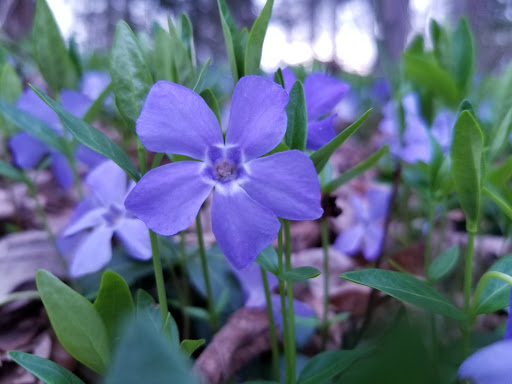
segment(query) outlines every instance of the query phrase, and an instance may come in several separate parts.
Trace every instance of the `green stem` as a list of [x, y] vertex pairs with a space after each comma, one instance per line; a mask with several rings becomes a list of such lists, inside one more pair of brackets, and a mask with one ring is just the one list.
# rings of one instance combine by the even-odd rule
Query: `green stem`
[[[290, 365], [291, 365], [289, 374], [290, 378], [290, 383], [295, 383], [296, 379], [296, 357], [295, 334], [295, 318], [293, 300], [294, 300], [293, 283], [289, 281], [286, 284], [288, 299], [288, 308], [289, 343]], [[284, 227], [285, 247], [285, 270], [289, 272], [292, 268], [291, 261], [291, 247], [290, 224], [288, 220], [283, 220]]]
[[[468, 241], [465, 258], [464, 288], [464, 310], [466, 314], [470, 317], [471, 308], [470, 303], [472, 283], [473, 263], [474, 251], [474, 241], [476, 232], [471, 230], [468, 234]], [[464, 358], [469, 355], [470, 343], [470, 331], [471, 325], [468, 321], [464, 328], [463, 349]]]
[[274, 375], [274, 380], [280, 382], [279, 361], [279, 354], [277, 341], [276, 326], [274, 320], [270, 289], [269, 286], [267, 275], [264, 269], [260, 267], [265, 294], [265, 296], [267, 307], [267, 314], [269, 322], [270, 339], [271, 343], [272, 360], [272, 364]]
[[80, 199], [83, 199], [84, 195], [81, 179], [78, 170], [76, 161], [74, 156], [72, 152], [68, 157], [68, 160], [73, 173], [74, 178], [74, 182], [75, 188], [78, 194]]
[[151, 230], [149, 230], [152, 252], [152, 257], [154, 269], [160, 311], [161, 312], [162, 324], [164, 324], [166, 320], [168, 312], [168, 307], [162, 266], [161, 262], [157, 235]]
[[280, 279], [284, 271], [283, 262], [283, 226], [282, 224], [278, 234], [278, 273], [279, 281], [278, 279], [280, 297], [281, 307], [282, 322], [283, 336], [284, 356], [285, 362], [285, 373], [286, 383], [290, 384], [289, 378], [291, 377], [290, 373], [291, 365], [289, 346], [289, 333], [288, 318], [286, 308], [286, 296], [284, 280]]
[[147, 169], [146, 162], [146, 152], [144, 147], [141, 143], [139, 139], [137, 142], [137, 152], [140, 170], [142, 175], [146, 174]]
[[426, 244], [425, 248], [424, 261], [424, 274], [428, 282], [430, 280], [428, 276], [428, 271], [430, 264], [432, 260], [432, 237], [433, 233], [434, 211], [434, 206], [433, 201], [431, 197], [429, 197], [428, 204], [428, 228]]
[[[188, 273], [187, 262], [188, 258], [185, 241], [185, 233], [183, 230], [180, 234], [180, 251], [181, 255], [179, 258], [180, 267], [182, 272], [183, 278], [183, 287], [182, 287], [185, 306], [188, 306], [190, 301], [189, 295], [188, 278]], [[183, 339], [188, 339], [190, 331], [190, 317], [185, 309], [183, 312]]]
[[38, 291], [32, 290], [27, 290], [29, 291], [25, 291], [15, 292], [8, 295], [1, 300], [0, 301], [0, 307], [10, 302], [21, 300], [39, 300], [40, 298]]
[[329, 242], [329, 233], [328, 222], [326, 218], [321, 218], [321, 228], [322, 234], [321, 238], [323, 251], [323, 265], [324, 287], [323, 313], [322, 332], [322, 349], [325, 349], [327, 341], [329, 329], [328, 315], [329, 299], [329, 254], [328, 250]]
[[200, 215], [200, 211], [196, 217], [196, 226], [199, 246], [199, 250], [201, 261], [202, 270], [205, 286], [207, 296], [208, 308], [210, 316], [210, 321], [212, 329], [215, 332], [218, 328], [217, 315], [215, 310], [213, 296], [211, 288], [208, 268], [207, 261], [204, 244], [202, 225]]

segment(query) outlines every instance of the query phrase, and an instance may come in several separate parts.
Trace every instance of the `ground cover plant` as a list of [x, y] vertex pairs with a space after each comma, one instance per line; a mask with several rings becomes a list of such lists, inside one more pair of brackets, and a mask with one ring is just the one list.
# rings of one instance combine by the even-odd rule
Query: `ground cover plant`
[[[316, 61], [311, 68], [280, 68], [273, 74], [260, 69], [262, 49], [274, 2], [268, 0], [252, 26], [238, 29], [224, 0], [217, 0], [230, 73], [229, 86], [220, 85], [215, 62], [197, 63], [191, 21], [185, 13], [164, 28], [156, 24], [146, 39], [121, 20], [117, 25], [112, 47], [104, 59], [81, 55], [64, 41], [46, 1], [37, 0], [29, 51], [24, 59], [38, 71], [39, 81], [26, 81], [19, 57], [3, 47], [0, 56], [1, 196], [7, 212], [2, 214], [0, 309], [0, 379], [8, 382], [25, 370], [44, 383], [334, 383], [509, 383], [512, 376], [512, 319], [511, 315], [512, 255], [508, 239], [512, 214], [511, 173], [512, 65], [501, 74], [476, 81], [474, 37], [464, 17], [452, 29], [431, 21], [432, 48], [419, 36], [412, 41], [387, 79], [349, 77]], [[335, 108], [350, 96], [359, 102], [350, 121], [342, 121]], [[59, 206], [59, 221], [52, 214], [52, 201]]]

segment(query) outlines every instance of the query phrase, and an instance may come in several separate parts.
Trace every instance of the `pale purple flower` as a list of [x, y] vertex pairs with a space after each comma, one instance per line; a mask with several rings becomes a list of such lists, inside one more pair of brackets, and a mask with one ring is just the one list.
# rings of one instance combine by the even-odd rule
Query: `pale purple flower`
[[81, 82], [81, 87], [80, 85], [81, 93], [83, 94], [92, 100], [96, 100], [111, 82], [110, 76], [107, 72], [99, 71], [95, 71], [91, 70], [84, 73]]
[[182, 161], [164, 165], [154, 169], [145, 174], [126, 199], [126, 208], [160, 235], [173, 235], [187, 228], [194, 219], [210, 192], [214, 189], [211, 211], [212, 229], [220, 248], [232, 265], [239, 269], [249, 266], [261, 251], [276, 238], [280, 225], [278, 217], [293, 220], [312, 220], [321, 216], [319, 181], [313, 163], [303, 152], [292, 150], [261, 157], [276, 147], [284, 136], [287, 124], [286, 111], [288, 96], [284, 89], [268, 79], [256, 76], [246, 76], [239, 80], [232, 97], [231, 112], [225, 139], [215, 116], [201, 97], [186, 87], [166, 81], [159, 81], [150, 90], [136, 125], [138, 136], [145, 147], [152, 151], [184, 155], [200, 161]]
[[448, 110], [444, 110], [439, 112], [434, 119], [430, 132], [432, 136], [438, 143], [444, 155], [448, 155], [450, 153], [453, 137], [454, 126], [457, 118], [457, 114]]
[[[308, 119], [307, 148], [313, 150], [317, 150], [336, 136], [334, 124], [335, 114], [328, 116], [349, 90], [349, 85], [341, 81], [334, 77], [321, 73], [314, 73], [307, 76], [304, 81], [303, 87]], [[292, 87], [296, 80], [295, 76], [290, 69], [286, 68], [282, 71], [286, 90], [290, 92]]]
[[470, 379], [475, 384], [510, 384], [512, 379], [512, 312], [512, 294], [507, 326], [504, 339], [480, 349], [467, 358], [461, 365], [458, 371], [458, 376], [462, 379]]
[[[24, 169], [29, 169], [35, 167], [48, 154], [51, 158], [51, 167], [60, 186], [65, 189], [69, 188], [73, 183], [74, 177], [73, 172], [65, 155], [51, 148], [36, 138], [25, 132], [21, 132], [14, 135], [9, 141], [9, 145], [13, 158], [14, 164]], [[59, 118], [53, 110], [34, 92], [28, 88], [19, 98], [16, 105], [19, 109], [30, 114], [45, 123], [60, 135], [64, 134]], [[82, 117], [86, 113], [92, 102], [85, 96], [75, 91], [69, 90], [63, 90], [61, 93], [61, 100], [63, 108], [77, 117]], [[105, 158], [87, 148], [82, 146], [78, 146], [77, 151], [77, 156], [78, 160], [91, 167], [98, 163]]]
[[85, 233], [74, 252], [69, 265], [70, 276], [76, 277], [97, 271], [104, 267], [110, 260], [112, 256], [112, 247], [111, 242], [113, 235], [120, 241], [129, 255], [138, 260], [148, 260], [152, 256], [148, 229], [144, 223], [130, 215], [124, 207], [124, 201], [127, 194], [134, 187], [134, 182], [128, 183], [126, 173], [112, 161], [107, 160], [90, 172], [86, 179], [86, 184], [91, 192], [91, 196], [77, 206], [78, 211], [74, 216], [71, 222], [62, 234], [66, 237], [81, 233]]
[[391, 196], [391, 188], [385, 186], [369, 188], [364, 196], [358, 195], [351, 196], [350, 203], [352, 215], [352, 222], [350, 227], [342, 231], [335, 241], [335, 247], [342, 252], [351, 255], [361, 251], [367, 261], [374, 261], [380, 255], [385, 229], [385, 222]]

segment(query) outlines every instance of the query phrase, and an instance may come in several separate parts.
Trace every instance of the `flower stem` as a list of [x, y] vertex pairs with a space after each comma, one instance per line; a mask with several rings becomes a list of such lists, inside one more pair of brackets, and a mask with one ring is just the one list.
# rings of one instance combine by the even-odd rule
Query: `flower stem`
[[149, 230], [150, 239], [152, 251], [152, 257], [157, 288], [158, 299], [162, 322], [163, 325], [166, 320], [168, 312], [168, 307], [165, 288], [165, 284], [163, 274], [162, 264], [161, 264], [158, 240], [156, 233], [151, 230]]
[[287, 384], [295, 384], [290, 381], [291, 376], [290, 372], [291, 368], [290, 351], [288, 318], [286, 308], [286, 296], [284, 280], [281, 277], [284, 271], [283, 262], [283, 224], [281, 220], [281, 227], [279, 231], [278, 238], [278, 280], [280, 297], [281, 309], [282, 320], [283, 338], [284, 354], [285, 364], [285, 378]]
[[[180, 254], [179, 261], [182, 273], [183, 287], [182, 286], [184, 302], [185, 306], [189, 306], [189, 300], [188, 273], [187, 262], [188, 258], [185, 241], [185, 233], [183, 230], [180, 234]], [[190, 331], [190, 318], [187, 311], [183, 307], [183, 339], [188, 339]]]
[[428, 271], [429, 267], [432, 260], [432, 238], [433, 232], [434, 210], [434, 206], [433, 201], [431, 197], [429, 197], [428, 202], [428, 228], [426, 244], [425, 248], [424, 261], [424, 273], [425, 277], [429, 282]]
[[[464, 288], [464, 310], [466, 314], [470, 317], [471, 308], [470, 303], [472, 283], [473, 264], [474, 250], [474, 240], [476, 232], [474, 231], [469, 231], [468, 236], [468, 241], [465, 258]], [[463, 351], [464, 357], [467, 357], [469, 355], [470, 343], [470, 329], [471, 325], [468, 321], [464, 328]]]
[[324, 288], [323, 312], [322, 331], [322, 349], [325, 349], [327, 341], [329, 329], [328, 315], [329, 297], [329, 253], [328, 249], [329, 243], [329, 231], [327, 218], [321, 218], [321, 239], [323, 251], [323, 266]]
[[[286, 284], [288, 299], [288, 308], [289, 343], [290, 365], [291, 365], [289, 374], [291, 383], [295, 383], [296, 375], [296, 358], [295, 335], [295, 327], [294, 308], [293, 301], [294, 297], [293, 288], [293, 283], [288, 280]], [[291, 247], [290, 224], [288, 220], [283, 220], [285, 243], [285, 270], [289, 272], [292, 268], [291, 261]]]
[[200, 212], [196, 217], [196, 224], [197, 234], [199, 246], [199, 250], [201, 261], [202, 270], [205, 286], [207, 296], [208, 308], [210, 316], [210, 321], [212, 329], [215, 332], [218, 328], [217, 315], [215, 310], [213, 296], [211, 288], [208, 267], [205, 250]]
[[276, 328], [274, 320], [272, 304], [271, 297], [267, 275], [264, 269], [260, 267], [265, 294], [265, 296], [267, 307], [267, 314], [269, 322], [270, 340], [271, 344], [272, 358], [272, 364], [274, 376], [274, 380], [280, 382], [279, 361], [279, 354], [277, 341]]

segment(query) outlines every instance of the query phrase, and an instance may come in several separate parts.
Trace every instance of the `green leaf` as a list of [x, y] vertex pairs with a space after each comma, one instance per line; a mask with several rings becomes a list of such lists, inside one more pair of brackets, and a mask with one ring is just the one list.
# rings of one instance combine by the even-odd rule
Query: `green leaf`
[[8, 354], [13, 360], [29, 372], [45, 383], [48, 384], [83, 384], [85, 383], [68, 370], [57, 364], [52, 361], [27, 353], [19, 351], [10, 351]]
[[[120, 149], [115, 143], [102, 133], [82, 120], [69, 113], [42, 91], [35, 87], [31, 86], [34, 90], [58, 115], [63, 125], [79, 142], [93, 150], [112, 160], [127, 172], [131, 178], [137, 181], [140, 177], [139, 173], [129, 158], [127, 154]], [[0, 110], [2, 109], [0, 103]]]
[[15, 70], [9, 63], [5, 63], [2, 68], [0, 72], [0, 99], [6, 101], [10, 103], [14, 103], [18, 98], [22, 91], [22, 84], [20, 79]]
[[427, 275], [430, 280], [437, 281], [451, 273], [458, 263], [459, 259], [460, 251], [459, 247], [456, 245], [447, 249], [441, 253], [438, 257], [433, 260], [428, 269]]
[[244, 75], [254, 74], [258, 74], [260, 70], [260, 66], [262, 50], [264, 40], [271, 15], [274, 2], [273, 0], [267, 0], [260, 14], [254, 23], [249, 34], [245, 51], [244, 68]]
[[191, 62], [194, 67], [195, 65], [195, 50], [192, 24], [190, 19], [186, 13], [182, 13], [180, 16], [179, 21], [177, 28], [180, 39], [187, 52]]
[[350, 281], [377, 289], [401, 301], [414, 305], [431, 312], [443, 315], [456, 320], [465, 321], [466, 317], [464, 313], [457, 308], [444, 296], [428, 284], [410, 275], [394, 271], [375, 269], [365, 269], [367, 270], [354, 271], [343, 273], [341, 277]]
[[170, 35], [163, 28], [158, 25], [154, 30], [154, 44], [151, 57], [152, 57], [152, 67], [155, 80], [166, 80], [174, 82], [178, 81], [175, 75], [174, 60], [172, 54], [172, 43]]
[[102, 92], [90, 107], [87, 111], [83, 118], [84, 121], [88, 123], [92, 123], [100, 113], [103, 107], [106, 98], [111, 94], [113, 87], [112, 83], [109, 84]]
[[8, 103], [0, 100], [0, 112], [4, 117], [6, 119], [16, 126], [38, 139], [50, 147], [64, 154], [68, 152], [68, 147], [64, 139], [60, 136], [49, 126], [40, 120]]
[[434, 62], [428, 60], [418, 55], [407, 53], [403, 53], [403, 62], [404, 70], [408, 77], [426, 91], [428, 91], [436, 95], [445, 100], [448, 104], [453, 105], [458, 102], [458, 94], [457, 85], [448, 72], [441, 68]]
[[360, 118], [345, 129], [340, 133], [333, 139], [313, 153], [310, 157], [314, 164], [316, 169], [317, 173], [320, 173], [325, 166], [332, 154], [355, 132], [366, 119], [371, 112], [371, 108], [360, 117]]
[[95, 308], [101, 317], [106, 328], [109, 339], [112, 342], [115, 338], [124, 320], [130, 315], [134, 313], [134, 305], [130, 290], [127, 284], [122, 277], [113, 271], [108, 270], [103, 273], [100, 286], [97, 297], [94, 303]]
[[[509, 305], [509, 301], [511, 289], [510, 285], [504, 281], [499, 279], [493, 278], [488, 281], [484, 287], [478, 301], [475, 306], [475, 314], [481, 314], [490, 313], [505, 308]], [[512, 254], [507, 255], [502, 257], [490, 267], [488, 271], [494, 271], [501, 272], [508, 275], [512, 275]]]
[[278, 275], [278, 257], [277, 253], [272, 245], [268, 245], [258, 256], [256, 262], [265, 270], [275, 275]]
[[32, 36], [34, 47], [34, 55], [40, 71], [46, 82], [55, 94], [64, 88], [74, 89], [78, 80], [78, 75], [76, 68], [71, 59], [54, 18], [45, 0], [37, 0], [33, 25], [33, 32]]
[[508, 216], [509, 219], [512, 220], [512, 207], [504, 196], [502, 196], [498, 189], [493, 186], [489, 183], [486, 183], [483, 189], [484, 193], [492, 199], [500, 208], [503, 213]]
[[480, 214], [481, 187], [482, 181], [482, 171], [483, 135], [481, 130], [471, 113], [467, 111], [462, 111], [456, 122], [454, 130], [454, 137], [451, 152], [451, 167], [453, 180], [459, 201], [466, 216], [466, 226], [469, 232], [476, 232]]
[[344, 172], [337, 178], [329, 182], [322, 188], [322, 192], [329, 194], [345, 183], [362, 174], [376, 165], [381, 158], [388, 152], [388, 145], [385, 145], [366, 159], [362, 161], [353, 167], [348, 170]]
[[474, 54], [475, 56], [473, 39], [469, 25], [466, 18], [461, 18], [457, 26], [453, 36], [453, 42], [452, 46], [453, 50], [453, 75], [459, 88], [461, 95], [465, 94], [471, 82], [474, 69]]
[[201, 346], [205, 343], [205, 339], [199, 339], [195, 340], [187, 339], [182, 341], [180, 345], [180, 349], [183, 353], [185, 356], [189, 357]]
[[453, 66], [451, 41], [450, 40], [448, 34], [445, 29], [432, 19], [430, 25], [430, 30], [433, 43], [433, 49], [434, 55], [437, 61], [442, 68], [447, 71], [451, 71]]
[[307, 113], [303, 87], [301, 81], [296, 81], [291, 90], [289, 96], [289, 102], [286, 107], [287, 117], [287, 128], [285, 136], [285, 144], [291, 149], [297, 149], [301, 151], [304, 151], [306, 147], [307, 135]]
[[47, 312], [53, 329], [59, 341], [69, 354], [96, 372], [102, 374], [106, 369], [110, 355], [109, 344], [106, 327], [92, 303], [70, 288], [49, 272], [44, 270], [39, 270], [36, 275], [36, 285], [42, 301]]
[[218, 5], [222, 27], [226, 48], [228, 59], [234, 82], [236, 83], [241, 76], [243, 76], [243, 67], [241, 67], [239, 71], [237, 64], [235, 49], [235, 42], [238, 37], [238, 31], [235, 24], [225, 0], [218, 0]]
[[284, 280], [290, 282], [300, 282], [317, 277], [322, 273], [316, 268], [308, 266], [303, 266], [301, 267], [297, 267], [285, 272], [280, 276], [277, 277], [281, 280]]
[[325, 383], [348, 368], [353, 363], [369, 350], [365, 348], [360, 350], [350, 350], [328, 351], [318, 354], [309, 360], [300, 373], [297, 384], [314, 384]]
[[496, 159], [504, 148], [509, 144], [507, 139], [510, 135], [512, 124], [512, 109], [510, 109], [500, 123], [496, 127], [489, 136], [489, 139], [492, 140], [487, 156], [489, 161]]
[[176, 73], [176, 81], [180, 84], [184, 85], [188, 87], [192, 87], [194, 79], [194, 67], [191, 60], [188, 52], [185, 46], [179, 36], [170, 18], [168, 21], [169, 29], [169, 34], [171, 38], [172, 50], [172, 57], [174, 62], [174, 66]]
[[153, 80], [149, 69], [145, 60], [144, 55], [132, 30], [124, 21], [120, 21], [117, 25], [114, 37], [110, 58], [110, 73], [117, 107], [127, 126], [133, 131], [135, 131], [135, 123], [140, 114], [143, 104], [150, 89], [153, 84]]
[[221, 121], [219, 105], [215, 96], [211, 90], [211, 89], [207, 88], [202, 91], [199, 94], [203, 99], [211, 110], [213, 111], [216, 116], [219, 123], [219, 125]]
[[285, 88], [284, 79], [283, 74], [281, 68], [278, 68], [274, 75], [274, 82], [280, 85], [284, 88]]
[[208, 70], [210, 63], [210, 58], [208, 58], [208, 59], [202, 68], [199, 74], [196, 82], [193, 88], [193, 91], [198, 92], [200, 91], [203, 85], [204, 79]]
[[133, 319], [125, 328], [113, 357], [112, 362], [104, 381], [105, 384], [133, 383], [156, 384], [173, 383], [199, 384], [199, 380], [194, 376], [190, 362], [178, 349], [169, 344], [159, 331], [146, 322], [140, 319]]
[[24, 173], [5, 161], [0, 159], [0, 176], [5, 177], [5, 178], [17, 181], [26, 182], [27, 180], [24, 174]]

